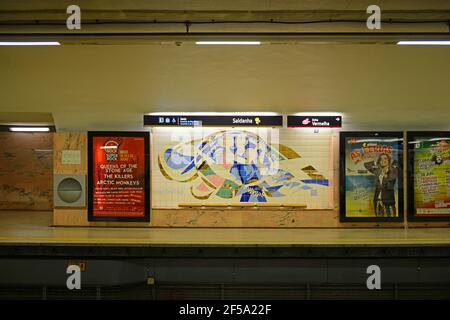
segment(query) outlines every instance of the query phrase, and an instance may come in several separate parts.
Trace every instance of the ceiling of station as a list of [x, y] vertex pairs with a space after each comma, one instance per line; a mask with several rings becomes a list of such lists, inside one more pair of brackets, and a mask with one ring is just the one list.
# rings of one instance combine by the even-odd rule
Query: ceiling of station
[[276, 1], [266, 0], [237, 0], [233, 1], [213, 0], [198, 0], [194, 1], [178, 0], [114, 0], [79, 0], [75, 2], [71, 0], [3, 0], [0, 4], [0, 21], [27, 21], [66, 20], [65, 8], [73, 3], [81, 7], [85, 20], [154, 20], [161, 21], [192, 20], [260, 20], [264, 19], [285, 20], [353, 19], [366, 19], [366, 8], [370, 5], [375, 4], [379, 6], [386, 18], [406, 20], [411, 19], [423, 19], [428, 20], [447, 19], [450, 8], [450, 1], [442, 0], [379, 0], [375, 3], [370, 0], [337, 1], [333, 0], [309, 0], [305, 1], [291, 0]]
[[[196, 112], [205, 111], [252, 112], [273, 111], [285, 114], [300, 112], [341, 112], [344, 116], [344, 122], [353, 128], [372, 129], [450, 129], [450, 94], [448, 76], [450, 72], [450, 46], [430, 47], [351, 43], [341, 44], [275, 43], [258, 46], [199, 46], [191, 44], [174, 45], [168, 37], [168, 43], [139, 44], [131, 42], [118, 45], [73, 45], [53, 47], [0, 47], [0, 113], [51, 113], [58, 130], [142, 130], [142, 114], [159, 111]], [[217, 18], [250, 20], [274, 17], [278, 19], [309, 20], [328, 18], [357, 19], [367, 16], [365, 9], [370, 1], [247, 1], [77, 1], [82, 8], [82, 18], [129, 21], [156, 19], [176, 20]], [[20, 29], [19, 24], [40, 21], [61, 21], [68, 15], [62, 9], [72, 1], [7, 1], [0, 2], [0, 34]], [[449, 19], [450, 1], [377, 1], [381, 8], [399, 19], [437, 21]], [[121, 24], [119, 30], [125, 34], [132, 29]], [[27, 35], [36, 27], [27, 25]]]

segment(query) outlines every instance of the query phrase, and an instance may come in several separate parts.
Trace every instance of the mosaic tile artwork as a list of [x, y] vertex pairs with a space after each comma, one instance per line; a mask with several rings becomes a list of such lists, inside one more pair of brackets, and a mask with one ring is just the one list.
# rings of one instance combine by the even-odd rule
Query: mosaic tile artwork
[[[154, 199], [171, 199], [159, 205], [161, 207], [173, 207], [182, 202], [221, 203], [255, 203], [306, 204], [310, 206], [313, 202], [315, 207], [327, 207], [330, 189], [329, 172], [325, 174], [317, 169], [312, 158], [310, 162], [298, 151], [280, 142], [278, 136], [267, 143], [267, 137], [262, 137], [255, 131], [231, 129], [213, 130], [207, 130], [199, 137], [191, 137], [188, 133], [182, 141], [156, 146], [157, 152], [154, 152], [158, 172], [164, 177], [165, 181], [157, 177], [153, 184], [153, 191]], [[319, 155], [329, 150], [329, 139], [321, 137], [314, 149], [320, 148]], [[154, 141], [164, 140], [164, 135], [156, 133]], [[328, 167], [322, 158], [321, 165], [327, 171]]]

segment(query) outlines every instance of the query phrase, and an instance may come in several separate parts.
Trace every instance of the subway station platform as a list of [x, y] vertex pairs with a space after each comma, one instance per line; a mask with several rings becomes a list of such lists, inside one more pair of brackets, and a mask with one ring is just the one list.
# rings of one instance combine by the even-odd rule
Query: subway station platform
[[[448, 299], [450, 295], [450, 228], [382, 229], [319, 229], [151, 228], [52, 227], [52, 212], [35, 212], [5, 211], [0, 213], [0, 296], [5, 298], [56, 299], [66, 298], [85, 299], [340, 299]], [[83, 289], [79, 293], [65, 289], [67, 265], [82, 262], [86, 269], [83, 275]], [[379, 265], [382, 271], [382, 290], [371, 291], [366, 288], [367, 268], [371, 265]]]
[[375, 251], [383, 255], [389, 255], [395, 252], [400, 255], [423, 254], [429, 253], [446, 256], [450, 249], [450, 228], [422, 228], [406, 229], [402, 228], [368, 229], [325, 229], [301, 228], [293, 229], [198, 228], [136, 228], [116, 227], [112, 228], [52, 227], [52, 212], [2, 211], [0, 215], [0, 252], [13, 255], [44, 254], [49, 251], [53, 255], [73, 253], [92, 255], [136, 255], [140, 256], [150, 254], [158, 248], [164, 253], [170, 252], [174, 247], [181, 256], [185, 252], [192, 254], [192, 248], [203, 248], [202, 254], [220, 249], [235, 249], [227, 252], [251, 252], [270, 256], [280, 252], [307, 255], [340, 253], [347, 256], [352, 252], [361, 254], [365, 252], [372, 257]]

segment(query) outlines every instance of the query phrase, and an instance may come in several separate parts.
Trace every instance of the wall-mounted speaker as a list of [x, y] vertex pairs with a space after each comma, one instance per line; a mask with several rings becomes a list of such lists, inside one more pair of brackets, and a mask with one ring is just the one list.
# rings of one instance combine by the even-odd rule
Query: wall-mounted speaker
[[54, 175], [54, 207], [86, 207], [86, 179], [85, 175], [63, 174]]

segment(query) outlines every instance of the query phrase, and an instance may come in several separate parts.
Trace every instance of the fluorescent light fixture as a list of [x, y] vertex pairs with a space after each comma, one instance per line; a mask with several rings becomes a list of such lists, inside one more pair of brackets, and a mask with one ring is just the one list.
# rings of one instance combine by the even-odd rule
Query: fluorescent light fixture
[[278, 113], [274, 112], [153, 112], [155, 113], [150, 113], [147, 115], [160, 116], [168, 116], [172, 115], [177, 116], [232, 116], [272, 116], [279, 115]]
[[59, 42], [49, 41], [44, 42], [40, 41], [41, 42], [32, 41], [34, 42], [28, 41], [27, 42], [21, 41], [0, 41], [0, 46], [59, 46], [60, 44]]
[[338, 112], [298, 112], [300, 113], [295, 113], [292, 115], [299, 116], [343, 116], [343, 114]]
[[397, 42], [397, 45], [450, 45], [450, 40], [403, 40]]
[[450, 140], [450, 138], [444, 137], [441, 137], [437, 138], [433, 138], [420, 140], [410, 141], [409, 144], [416, 144], [426, 142], [439, 141], [446, 140]]
[[381, 138], [377, 138], [379, 139], [359, 139], [354, 142], [360, 143], [367, 142], [381, 142], [379, 141], [386, 142], [394, 142], [401, 141], [404, 139], [400, 138], [387, 139]]
[[100, 149], [116, 149], [119, 147], [115, 146], [101, 146]]
[[50, 128], [48, 127], [10, 127], [10, 131], [15, 132], [49, 132], [50, 130]]
[[259, 45], [262, 43], [259, 41], [196, 41], [195, 43], [198, 45]]

